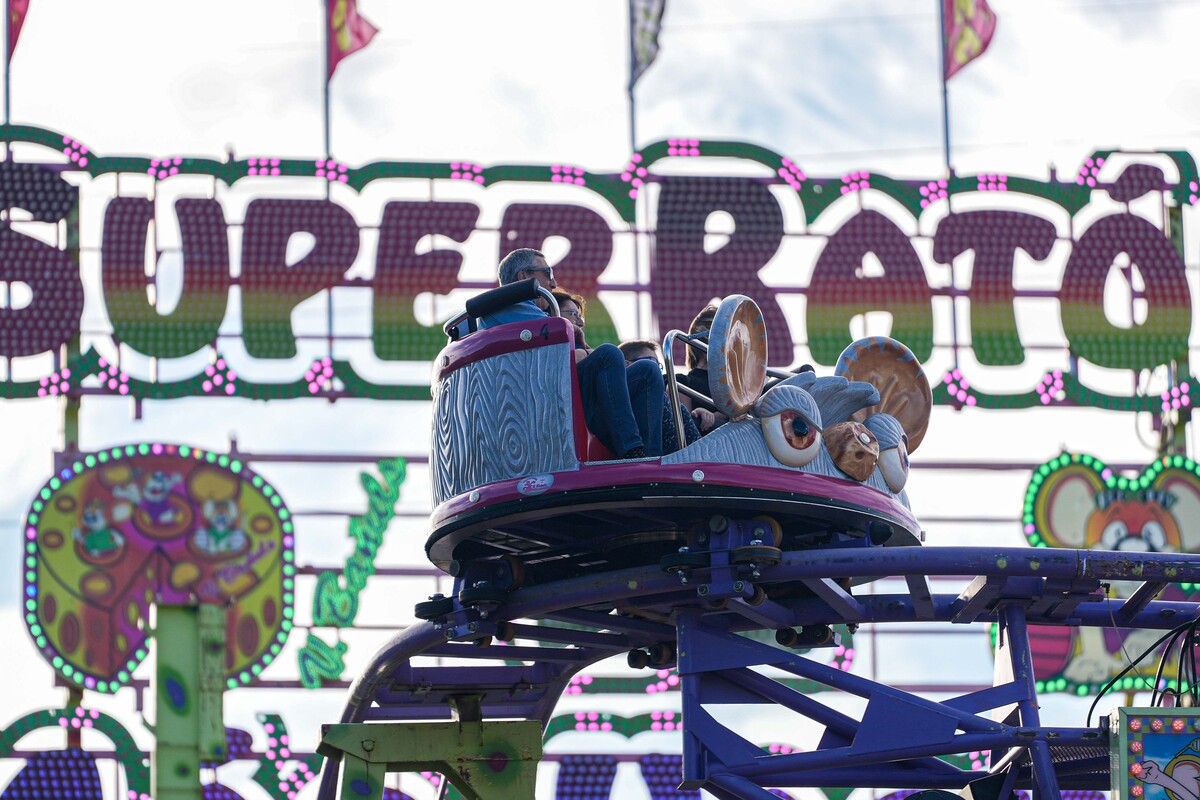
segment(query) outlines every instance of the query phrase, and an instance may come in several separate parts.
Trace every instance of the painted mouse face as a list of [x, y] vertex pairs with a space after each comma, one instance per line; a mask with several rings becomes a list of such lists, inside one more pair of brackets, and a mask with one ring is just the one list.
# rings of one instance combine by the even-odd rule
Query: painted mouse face
[[176, 482], [176, 476], [168, 475], [165, 471], [159, 470], [149, 475], [146, 480], [143, 491], [144, 496], [148, 499], [158, 501], [165, 499], [171, 488]]
[[98, 502], [92, 502], [87, 505], [82, 515], [82, 520], [85, 526], [90, 530], [96, 531], [104, 529], [108, 524], [103, 504]]
[[238, 517], [237, 504], [233, 500], [215, 501], [206, 501], [204, 511], [207, 519], [219, 530], [228, 530], [232, 528]]
[[[1088, 547], [1109, 550], [1151, 552], [1178, 552], [1182, 543], [1178, 525], [1168, 509], [1174, 501], [1174, 496], [1161, 491], [1147, 490], [1128, 498], [1108, 501], [1089, 516], [1086, 535]], [[1098, 504], [1105, 495], [1097, 496]]]
[[1026, 501], [1033, 514], [1026, 524], [1026, 533], [1035, 544], [1063, 547], [1143, 552], [1200, 552], [1200, 477], [1183, 468], [1152, 466], [1140, 477], [1117, 479], [1107, 467], [1089, 457], [1088, 464], [1081, 460], [1061, 465], [1030, 485]]

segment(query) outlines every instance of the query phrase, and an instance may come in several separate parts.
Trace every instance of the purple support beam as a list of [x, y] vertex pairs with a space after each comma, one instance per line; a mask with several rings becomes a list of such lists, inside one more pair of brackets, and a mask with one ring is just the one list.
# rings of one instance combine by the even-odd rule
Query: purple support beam
[[[469, 686], [480, 695], [484, 719], [503, 717], [547, 720], [570, 677], [592, 662], [622, 650], [677, 640], [685, 724], [683, 740], [685, 788], [709, 788], [722, 797], [759, 797], [767, 785], [912, 786], [959, 788], [985, 774], [950, 767], [932, 757], [971, 750], [1027, 748], [1033, 759], [1029, 775], [1013, 769], [1010, 781], [1022, 786], [1031, 779], [1041, 793], [1057, 794], [1057, 786], [1087, 786], [1095, 777], [1068, 775], [1092, 764], [1090, 751], [1099, 745], [1099, 731], [1040, 728], [1025, 636], [1025, 624], [1109, 627], [1114, 614], [1131, 628], [1169, 629], [1198, 615], [1194, 604], [1154, 601], [1160, 583], [1200, 581], [1200, 556], [1017, 548], [866, 548], [786, 552], [780, 564], [764, 568], [754, 583], [767, 589], [797, 581], [817, 590], [813, 597], [768, 600], [756, 607], [735, 599], [726, 609], [714, 608], [655, 564], [515, 590], [484, 619], [479, 609], [456, 606], [443, 630], [426, 621], [401, 633], [379, 651], [353, 686], [342, 720], [447, 718], [449, 698]], [[1001, 620], [1012, 641], [1013, 679], [938, 703], [819, 664], [793, 653], [736, 636], [732, 631], [818, 625], [928, 621], [982, 622]], [[826, 725], [826, 737], [815, 752], [769, 755], [716, 722], [701, 704], [737, 701], [775, 703]], [[862, 721], [852, 719], [747, 668], [766, 665], [869, 699]], [[523, 641], [558, 641], [567, 647], [475, 647], [467, 642], [506, 620], [560, 620], [589, 629], [574, 631], [518, 624], [514, 630]], [[516, 669], [500, 665], [412, 667], [412, 658], [439, 654], [477, 659], [529, 658], [538, 663]], [[907, 593], [849, 595], [835, 581], [904, 578]], [[1136, 577], [1146, 583], [1130, 600], [1099, 600], [1091, 594], [1102, 582]], [[929, 576], [979, 576], [959, 595], [931, 593]], [[917, 720], [910, 728], [921, 732], [899, 744], [875, 733], [892, 719]], [[1020, 710], [1018, 726], [1001, 723], [976, 714], [1014, 704]], [[676, 619], [678, 626], [621, 613], [586, 610], [604, 606]], [[322, 779], [321, 800], [332, 800], [337, 765], [331, 765]], [[1055, 765], [1051, 754], [1068, 745], [1086, 752]]]

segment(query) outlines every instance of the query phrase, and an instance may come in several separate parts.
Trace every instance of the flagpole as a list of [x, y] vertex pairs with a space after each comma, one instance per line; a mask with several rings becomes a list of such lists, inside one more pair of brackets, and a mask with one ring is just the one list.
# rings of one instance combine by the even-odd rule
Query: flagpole
[[635, 64], [635, 43], [634, 39], [635, 31], [634, 4], [633, 0], [629, 0], [628, 4], [629, 10], [629, 79], [627, 91], [629, 109], [630, 137], [630, 152], [634, 153], [637, 149], [636, 142], [636, 107], [634, 91], [635, 80], [634, 76]]
[[[328, 162], [331, 157], [330, 68], [330, 38], [331, 33], [329, 0], [323, 0], [322, 4], [324, 12], [322, 23], [324, 31], [323, 42], [324, 46], [323, 123], [323, 143], [327, 170], [329, 166]], [[334, 321], [332, 289], [328, 289], [327, 294], [326, 321], [327, 325], [327, 356], [332, 358], [334, 354]], [[327, 202], [331, 199], [332, 181], [326, 179], [324, 188]]]
[[[938, 5], [939, 33], [941, 62], [940, 67], [942, 98], [943, 159], [948, 183], [953, 177], [951, 158], [947, 79], [948, 49], [945, 21], [945, 5], [943, 0], [935, 0]], [[951, 339], [952, 363], [956, 370], [959, 365], [959, 355], [957, 297], [951, 293], [951, 322], [952, 326]], [[954, 288], [956, 279], [953, 259], [950, 265], [951, 290]], [[952, 214], [951, 199], [947, 193], [947, 211]]]
[[947, 80], [948, 48], [945, 23], [945, 8], [943, 0], [935, 0], [938, 8], [940, 52], [941, 58], [940, 68], [942, 99], [943, 159], [948, 180], [952, 175], [950, 136]]
[[325, 74], [323, 96], [323, 134], [324, 154], [328, 160], [331, 156], [331, 125], [330, 102], [330, 61], [329, 56], [330, 44], [329, 37], [331, 33], [329, 21], [330, 15], [329, 0], [323, 0], [324, 17], [322, 23], [324, 34], [323, 40], [324, 46], [324, 56], [323, 61]]
[[[629, 78], [627, 88], [627, 93], [629, 112], [629, 126], [630, 154], [637, 153], [636, 122], [636, 105], [634, 92], [635, 80], [635, 19], [634, 0], [628, 0], [629, 13], [628, 17], [629, 65]], [[633, 249], [634, 281], [639, 283], [642, 279], [636, 216], [636, 200], [635, 202], [634, 218], [631, 227]], [[639, 293], [638, 298], [637, 331], [639, 336], [643, 335], [642, 321], [643, 317], [641, 312], [645, 298], [644, 293]]]
[[[11, 58], [10, 27], [12, 22], [11, 17], [12, 12], [11, 5], [11, 0], [5, 0], [3, 32], [5, 57], [4, 80], [4, 95], [3, 122], [6, 129], [10, 122], [11, 68]], [[4, 156], [6, 161], [10, 156], [10, 141], [6, 135], [4, 142]]]

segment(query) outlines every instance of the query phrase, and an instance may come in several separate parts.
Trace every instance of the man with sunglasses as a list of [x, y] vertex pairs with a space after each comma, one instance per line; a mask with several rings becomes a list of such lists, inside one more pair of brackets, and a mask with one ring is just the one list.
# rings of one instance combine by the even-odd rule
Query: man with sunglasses
[[[603, 344], [590, 351], [576, 350], [576, 366], [585, 420], [588, 428], [608, 449], [622, 459], [662, 456], [661, 400], [664, 392], [663, 376], [657, 366], [643, 361], [627, 369], [622, 352], [613, 344]], [[542, 288], [553, 290], [558, 286], [542, 252], [528, 248], [521, 248], [508, 254], [498, 266], [498, 283], [503, 286], [534, 277]], [[480, 318], [480, 328], [488, 328], [512, 322], [542, 320], [548, 315], [543, 300], [521, 302]]]
[[[557, 286], [552, 269], [541, 252], [527, 247], [512, 252], [501, 261], [498, 270], [498, 283], [502, 286], [532, 278], [536, 279], [539, 286], [552, 292]], [[518, 321], [530, 321], [545, 318], [547, 307], [546, 301], [540, 298], [521, 302], [480, 318], [481, 329]]]

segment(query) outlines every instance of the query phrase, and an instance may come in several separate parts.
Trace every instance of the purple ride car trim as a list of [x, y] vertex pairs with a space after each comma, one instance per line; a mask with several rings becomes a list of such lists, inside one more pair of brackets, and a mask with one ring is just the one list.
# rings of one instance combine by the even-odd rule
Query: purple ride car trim
[[[796, 472], [789, 469], [713, 463], [663, 465], [657, 461], [582, 464], [577, 471], [553, 473], [554, 483], [546, 496], [593, 488], [643, 485], [648, 483], [695, 485], [694, 471], [701, 470], [705, 486], [719, 486], [787, 492], [861, 506], [891, 515], [919, 530], [919, 525], [907, 508], [876, 489], [844, 479]], [[446, 501], [435, 508], [430, 518], [430, 529], [436, 529], [450, 519], [473, 509], [523, 498], [516, 485], [527, 476], [518, 479], [501, 481], [477, 487], [478, 499], [472, 503], [469, 494], [463, 494]]]
[[[559, 317], [548, 317], [543, 321], [525, 321], [510, 323], [479, 331], [459, 341], [448, 344], [439, 354], [433, 378], [438, 381], [460, 368], [484, 359], [507, 353], [518, 352], [556, 344], [574, 343], [574, 335], [569, 322]], [[528, 328], [534, 336], [527, 342], [520, 340], [519, 332]], [[545, 325], [545, 335], [541, 332]]]

